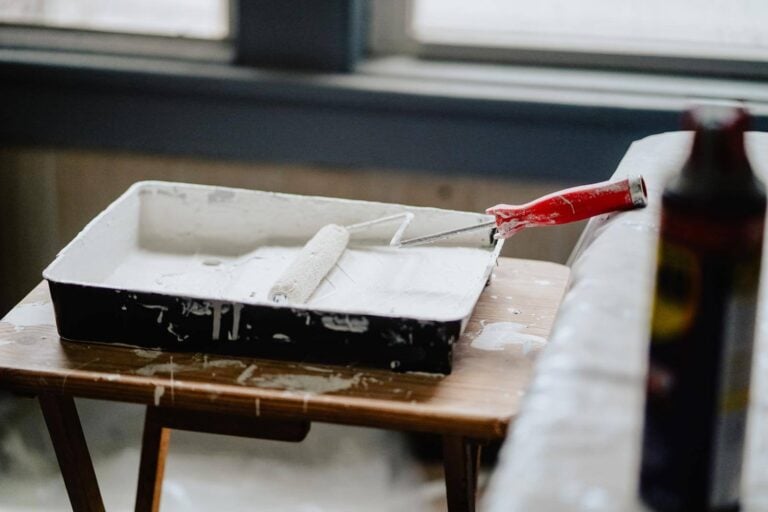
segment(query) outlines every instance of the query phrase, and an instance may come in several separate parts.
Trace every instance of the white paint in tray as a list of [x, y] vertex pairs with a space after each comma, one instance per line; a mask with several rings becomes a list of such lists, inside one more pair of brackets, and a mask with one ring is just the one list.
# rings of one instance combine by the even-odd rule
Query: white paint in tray
[[[417, 247], [400, 249], [382, 246], [347, 248], [332, 271], [325, 278], [304, 307], [326, 311], [369, 313], [390, 316], [436, 319], [447, 317], [451, 319], [461, 318], [461, 311], [471, 311], [474, 293], [479, 293], [485, 281], [485, 265], [489, 260], [489, 252], [483, 249], [448, 247]], [[233, 303], [264, 303], [274, 280], [292, 260], [301, 247], [259, 247], [249, 257], [250, 265], [238, 260], [223, 260], [222, 264], [215, 267], [204, 265], [205, 255], [172, 255], [139, 250], [129, 254], [101, 284], [112, 287], [122, 287], [185, 296], [208, 296], [224, 299], [211, 301], [209, 308], [198, 306], [192, 314], [212, 314], [212, 339], [222, 339], [221, 314], [228, 312]], [[368, 327], [336, 321], [334, 316], [322, 321], [328, 329], [360, 332]], [[237, 340], [238, 330], [233, 330], [229, 336]]]

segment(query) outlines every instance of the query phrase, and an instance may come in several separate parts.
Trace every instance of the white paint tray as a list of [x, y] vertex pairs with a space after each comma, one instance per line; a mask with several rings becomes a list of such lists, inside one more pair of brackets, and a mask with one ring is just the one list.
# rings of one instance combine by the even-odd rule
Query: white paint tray
[[178, 350], [382, 365], [405, 370], [450, 371], [451, 347], [461, 333], [490, 274], [502, 244], [492, 240], [491, 229], [476, 231], [428, 246], [397, 248], [387, 246], [398, 223], [382, 224], [352, 235], [348, 248], [305, 305], [276, 305], [267, 299], [268, 290], [308, 240], [325, 224], [349, 225], [407, 211], [415, 215], [404, 234], [404, 239], [488, 221], [491, 217], [480, 214], [401, 205], [164, 182], [138, 182], [88, 224], [43, 273], [49, 284], [61, 336], [68, 339], [121, 343]]

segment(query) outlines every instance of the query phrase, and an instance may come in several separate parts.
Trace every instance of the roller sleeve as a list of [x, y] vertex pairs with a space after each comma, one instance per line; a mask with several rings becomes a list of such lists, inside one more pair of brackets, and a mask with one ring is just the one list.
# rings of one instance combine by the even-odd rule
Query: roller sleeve
[[277, 280], [270, 290], [268, 296], [271, 301], [278, 303], [293, 303], [298, 304], [306, 302], [311, 296], [322, 280], [330, 271], [343, 253], [349, 241], [349, 231], [344, 227], [333, 224], [329, 224], [320, 229], [307, 243], [301, 250], [294, 260]]

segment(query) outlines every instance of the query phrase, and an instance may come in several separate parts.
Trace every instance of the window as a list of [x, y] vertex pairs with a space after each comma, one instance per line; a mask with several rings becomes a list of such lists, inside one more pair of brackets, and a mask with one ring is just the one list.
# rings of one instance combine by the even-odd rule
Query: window
[[0, 22], [3, 23], [124, 33], [181, 37], [200, 39], [224, 39], [229, 33], [228, 0], [10, 0], [0, 0]]
[[763, 1], [735, 0], [701, 2], [697, 0], [646, 0], [642, 2], [631, 0], [615, 0], [609, 3], [599, 0], [541, 0], [535, 1], [475, 0], [471, 3], [460, 0], [418, 0], [414, 3], [413, 22], [414, 37], [421, 42], [516, 48], [545, 48], [550, 49], [596, 51], [615, 53], [648, 53], [675, 56], [709, 57], [714, 56], [737, 58], [748, 57], [765, 59], [768, 41], [765, 23], [768, 18], [768, 3]]
[[[703, 72], [707, 74], [737, 75], [749, 78], [768, 74], [768, 33], [764, 26], [768, 16], [768, 3], [761, 0], [647, 0], [640, 2], [633, 0], [539, 0], [535, 2], [516, 0], [400, 0], [398, 9], [380, 6], [377, 1], [379, 32], [384, 31], [389, 37], [379, 35], [378, 48], [414, 53], [428, 57], [444, 57], [465, 60], [484, 60], [563, 65], [574, 67], [603, 67], [681, 72]], [[387, 46], [386, 41], [407, 37], [410, 43]]]

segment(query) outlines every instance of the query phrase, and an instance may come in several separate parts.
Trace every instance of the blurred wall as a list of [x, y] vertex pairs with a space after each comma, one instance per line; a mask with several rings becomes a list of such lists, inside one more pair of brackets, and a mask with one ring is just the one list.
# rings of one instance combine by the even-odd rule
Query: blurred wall
[[[40, 273], [60, 249], [94, 216], [136, 181], [151, 179], [210, 184], [304, 194], [320, 195], [438, 207], [479, 212], [500, 202], [513, 203], [523, 202], [574, 183], [534, 183], [492, 178], [446, 176], [379, 169], [349, 169], [227, 162], [187, 158], [111, 152], [36, 148], [0, 148], [0, 315], [5, 312], [41, 279]], [[504, 255], [564, 262], [584, 224], [524, 231], [506, 242]]]

